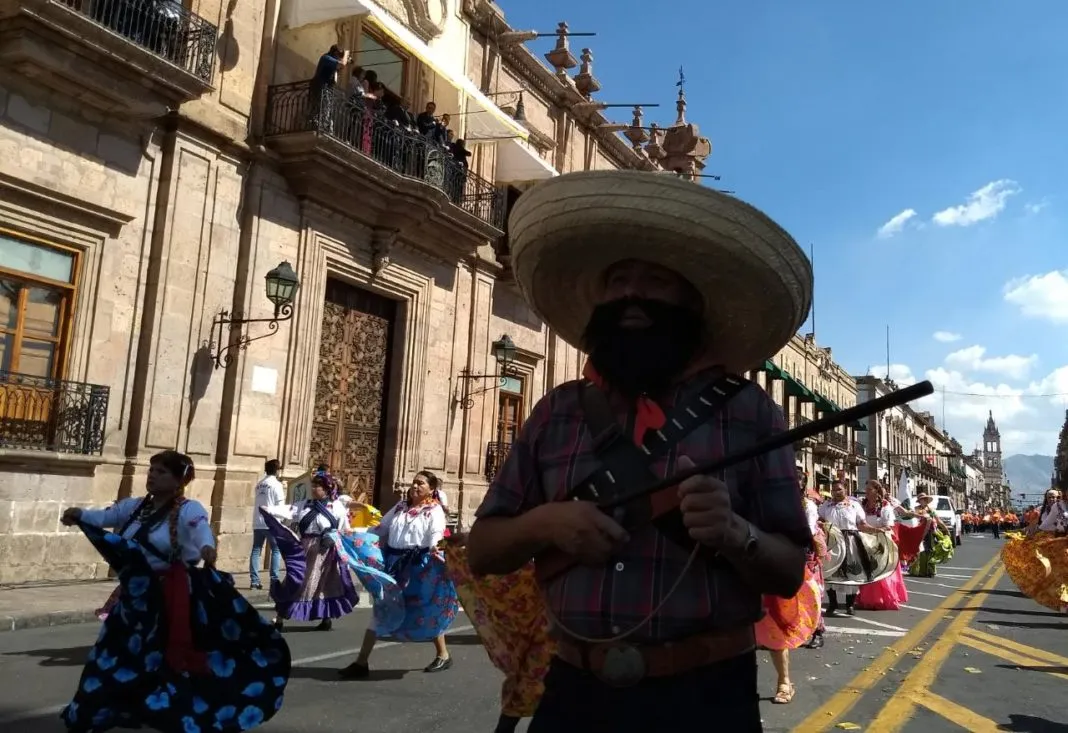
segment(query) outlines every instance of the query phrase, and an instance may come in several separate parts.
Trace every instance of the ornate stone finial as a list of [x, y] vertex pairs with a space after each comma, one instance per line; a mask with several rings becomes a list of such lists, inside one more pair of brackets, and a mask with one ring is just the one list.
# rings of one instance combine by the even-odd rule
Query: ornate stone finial
[[399, 234], [398, 230], [378, 227], [372, 230], [370, 246], [371, 250], [371, 280], [376, 279], [390, 264], [390, 254]]
[[630, 141], [635, 152], [641, 152], [641, 145], [648, 140], [648, 136], [642, 124], [643, 118], [643, 111], [641, 106], [635, 106], [633, 110], [633, 117], [631, 125], [623, 134]]
[[557, 30], [557, 39], [555, 48], [544, 55], [545, 57], [558, 74], [566, 70], [574, 68], [578, 65], [578, 61], [570, 51], [569, 46], [568, 32], [569, 28], [566, 22], [559, 22]]
[[580, 72], [575, 76], [574, 80], [576, 87], [582, 94], [588, 98], [602, 88], [599, 82], [593, 75], [592, 68], [593, 55], [590, 48], [583, 48], [581, 56], [581, 65]]
[[645, 147], [645, 152], [649, 159], [657, 163], [664, 157], [665, 152], [662, 146], [663, 132], [656, 123], [650, 123], [650, 141]]

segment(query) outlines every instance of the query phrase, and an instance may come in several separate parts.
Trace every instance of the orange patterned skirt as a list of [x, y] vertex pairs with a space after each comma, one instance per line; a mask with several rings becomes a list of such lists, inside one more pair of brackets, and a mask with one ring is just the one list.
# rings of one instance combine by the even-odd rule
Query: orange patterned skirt
[[502, 686], [501, 713], [514, 717], [529, 717], [533, 715], [544, 691], [543, 682], [556, 646], [549, 636], [549, 622], [545, 611], [543, 598], [535, 580], [533, 563], [510, 575], [476, 577], [471, 573], [466, 556], [466, 547], [446, 542], [445, 549], [447, 571], [455, 587], [464, 610], [476, 630], [491, 661], [506, 676]]
[[793, 598], [785, 599], [774, 596], [763, 596], [765, 615], [755, 626], [756, 644], [766, 649], [777, 651], [799, 648], [809, 641], [817, 630], [821, 628], [823, 584], [822, 563], [828, 552], [825, 535], [821, 528], [814, 536], [813, 549], [809, 555], [802, 586]]
[[1068, 612], [1068, 537], [1055, 535], [1047, 532], [1040, 532], [1029, 538], [1014, 532], [1007, 534], [1001, 553], [1002, 561], [1010, 578], [1023, 594], [1042, 605], [1055, 611]]

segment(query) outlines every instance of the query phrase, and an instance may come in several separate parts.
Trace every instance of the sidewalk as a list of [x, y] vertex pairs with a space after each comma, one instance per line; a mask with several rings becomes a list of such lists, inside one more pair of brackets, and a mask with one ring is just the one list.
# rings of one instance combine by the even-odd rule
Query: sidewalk
[[[117, 581], [97, 581], [41, 583], [11, 586], [0, 586], [0, 632], [98, 621], [95, 611], [103, 605], [116, 586]], [[249, 601], [262, 610], [271, 607], [266, 591], [247, 591], [247, 576], [235, 578], [238, 587]], [[361, 605], [366, 600], [361, 596]]]

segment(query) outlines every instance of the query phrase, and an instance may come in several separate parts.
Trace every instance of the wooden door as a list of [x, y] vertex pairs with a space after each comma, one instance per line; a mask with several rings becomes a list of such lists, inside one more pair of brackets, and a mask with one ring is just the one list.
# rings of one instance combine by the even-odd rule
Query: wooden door
[[388, 381], [396, 307], [393, 301], [338, 281], [329, 280], [327, 285], [319, 353], [319, 367], [315, 396], [310, 455], [311, 465], [325, 464], [343, 482], [346, 493], [354, 494], [365, 491], [375, 504], [381, 503], [382, 451], [385, 433]]

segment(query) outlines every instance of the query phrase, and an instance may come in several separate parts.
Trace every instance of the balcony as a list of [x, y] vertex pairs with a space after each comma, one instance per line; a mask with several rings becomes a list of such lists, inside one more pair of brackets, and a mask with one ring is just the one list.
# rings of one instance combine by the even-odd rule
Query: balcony
[[372, 226], [387, 226], [399, 231], [426, 223], [443, 234], [437, 239], [456, 256], [464, 256], [480, 245], [504, 235], [504, 192], [457, 162], [444, 148], [418, 133], [409, 132], [331, 87], [314, 92], [309, 81], [270, 87], [268, 98], [266, 129], [267, 144], [280, 156], [285, 174], [299, 195]]
[[821, 451], [840, 455], [843, 457], [847, 456], [850, 452], [849, 444], [847, 438], [839, 433], [832, 431], [821, 434], [819, 441], [816, 445], [816, 449]]
[[47, 87], [78, 104], [115, 117], [156, 118], [184, 103], [200, 97], [210, 90], [219, 31], [215, 26], [189, 11], [178, 0], [0, 0], [0, 64], [26, 78], [30, 85]]
[[54, 452], [88, 456], [102, 454], [109, 398], [109, 387], [78, 382], [60, 381], [0, 371], [0, 448], [7, 449]]
[[498, 471], [503, 464], [511, 447], [511, 443], [487, 442], [485, 461], [485, 477], [487, 481], [492, 481]]
[[849, 453], [846, 460], [852, 465], [858, 465], [863, 463], [867, 463], [868, 456], [866, 446], [861, 443], [854, 442], [849, 449]]
[[[812, 422], [811, 418], [806, 417], [802, 415], [798, 415], [794, 414], [789, 417], [789, 428], [794, 429], [808, 425]], [[809, 437], [795, 443], [795, 450], [803, 446], [810, 446], [817, 442], [817, 438], [813, 437]]]

